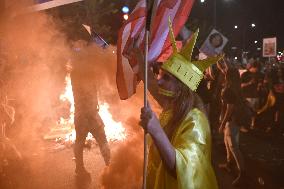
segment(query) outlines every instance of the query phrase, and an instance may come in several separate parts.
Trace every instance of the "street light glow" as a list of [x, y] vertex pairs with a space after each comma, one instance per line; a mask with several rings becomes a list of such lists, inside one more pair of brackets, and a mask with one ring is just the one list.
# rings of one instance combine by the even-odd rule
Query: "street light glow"
[[206, 1], [204, 0], [200, 0], [201, 3], [204, 3]]
[[122, 8], [122, 12], [126, 14], [127, 13], [129, 13], [129, 8], [127, 6], [123, 6]]
[[128, 14], [124, 14], [123, 16], [124, 20], [128, 20], [129, 17]]
[[259, 42], [255, 40], [254, 43], [257, 44]]
[[256, 26], [253, 22], [251, 25], [252, 28], [256, 27]]
[[239, 59], [237, 58], [239, 57], [234, 57], [235, 60]]
[[239, 27], [236, 25], [233, 27], [236, 29]]

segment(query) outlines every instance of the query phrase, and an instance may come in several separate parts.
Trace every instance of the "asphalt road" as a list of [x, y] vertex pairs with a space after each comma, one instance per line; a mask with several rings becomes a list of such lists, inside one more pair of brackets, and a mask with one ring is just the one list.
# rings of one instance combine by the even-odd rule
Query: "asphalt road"
[[[12, 162], [7, 172], [7, 175], [2, 176], [0, 180], [0, 189], [75, 189], [100, 188], [100, 176], [105, 167], [104, 163], [97, 146], [95, 145], [89, 150], [85, 150], [85, 163], [88, 170], [91, 174], [92, 178], [91, 182], [87, 182], [78, 181], [74, 174], [75, 164], [73, 158], [73, 152], [71, 147], [62, 146], [58, 145], [54, 142], [42, 140], [41, 138], [37, 137], [30, 141], [26, 144], [22, 142], [20, 150], [23, 154], [23, 161], [20, 163]], [[283, 179], [284, 171], [283, 164], [284, 150], [280, 147], [284, 145], [281, 144], [282, 139], [280, 135], [278, 139], [270, 140], [268, 136], [251, 132], [241, 135], [241, 149], [244, 153], [247, 171], [247, 184], [241, 188], [258, 189], [283, 189], [284, 183]], [[230, 174], [224, 171], [219, 169], [217, 165], [225, 160], [225, 153], [224, 146], [222, 142], [222, 135], [214, 137], [213, 154], [213, 163], [220, 189], [234, 189], [231, 184], [235, 176], [234, 173]], [[114, 143], [111, 148], [115, 148], [118, 144]]]

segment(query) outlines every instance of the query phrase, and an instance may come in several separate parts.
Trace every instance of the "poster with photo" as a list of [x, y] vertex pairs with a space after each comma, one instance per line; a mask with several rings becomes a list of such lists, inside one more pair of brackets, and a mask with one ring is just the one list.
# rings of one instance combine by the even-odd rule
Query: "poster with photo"
[[277, 41], [276, 37], [272, 38], [264, 38], [263, 41], [263, 57], [274, 57], [276, 56], [277, 46]]
[[228, 41], [228, 39], [221, 33], [215, 29], [213, 29], [210, 33], [205, 41], [202, 45], [199, 51], [207, 56], [212, 56], [217, 55], [222, 53], [224, 48]]

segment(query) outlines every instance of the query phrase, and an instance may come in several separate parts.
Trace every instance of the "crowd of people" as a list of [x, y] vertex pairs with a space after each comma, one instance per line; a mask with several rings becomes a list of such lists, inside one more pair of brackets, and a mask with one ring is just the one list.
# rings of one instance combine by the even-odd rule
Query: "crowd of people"
[[247, 64], [238, 63], [234, 62], [229, 59], [217, 64], [217, 66], [210, 71], [204, 85], [207, 88], [200, 89], [200, 93], [207, 93], [206, 95], [202, 94], [199, 94], [208, 98], [204, 101], [211, 105], [210, 116], [211, 126], [216, 129], [219, 123], [219, 115], [222, 107], [221, 98], [221, 94], [226, 82], [226, 75], [230, 75], [234, 73], [226, 71], [229, 70], [234, 69], [239, 72], [239, 78], [234, 78], [234, 81], [240, 83], [240, 87], [241, 97], [245, 99], [247, 104], [253, 112], [251, 119], [246, 125], [242, 125], [241, 131], [246, 132], [250, 130], [261, 130], [267, 132], [274, 130], [280, 133], [283, 132], [283, 128], [280, 126], [284, 124], [281, 116], [284, 112], [284, 83], [283, 81], [284, 77], [283, 73], [284, 69], [284, 65], [282, 63], [272, 59], [272, 61], [262, 61], [258, 58], [250, 58]]
[[207, 103], [213, 137], [218, 132], [224, 135], [224, 142], [226, 150], [226, 163], [219, 163], [219, 167], [231, 172], [234, 161], [238, 170], [238, 177], [233, 181], [233, 185], [237, 185], [242, 184], [245, 180], [245, 172], [244, 159], [239, 146], [239, 132], [260, 132], [266, 134], [271, 134], [274, 136], [283, 136], [284, 90], [284, 76], [283, 74], [284, 68], [283, 64], [272, 59], [272, 61], [263, 62], [256, 58], [250, 58], [247, 64], [243, 64], [234, 62], [229, 59], [225, 59], [218, 62], [216, 66], [209, 70], [198, 92], [203, 99], [205, 103]]

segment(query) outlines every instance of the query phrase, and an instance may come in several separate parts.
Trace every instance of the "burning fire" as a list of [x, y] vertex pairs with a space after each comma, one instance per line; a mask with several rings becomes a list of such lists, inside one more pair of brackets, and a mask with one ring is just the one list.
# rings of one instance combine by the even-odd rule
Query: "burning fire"
[[[108, 103], [99, 101], [99, 114], [102, 119], [105, 126], [104, 128], [106, 135], [108, 141], [117, 141], [124, 140], [126, 137], [126, 132], [121, 122], [117, 122], [113, 120], [112, 116], [108, 109], [109, 109], [109, 105]], [[63, 127], [67, 127], [71, 130], [70, 131], [66, 136], [65, 138], [65, 142], [74, 142], [76, 137], [76, 133], [74, 127], [74, 111], [75, 113], [74, 99], [72, 89], [70, 74], [66, 74], [68, 75], [65, 78], [65, 82], [66, 84], [64, 93], [60, 95], [60, 100], [64, 102], [65, 101], [67, 100], [71, 105], [70, 110], [70, 114], [69, 118], [65, 119], [62, 116], [58, 122], [58, 126], [59, 125]], [[91, 134], [89, 133], [87, 137], [87, 140], [92, 140], [93, 138]]]
[[68, 73], [66, 77], [65, 78], [66, 87], [65, 85], [65, 92], [59, 96], [60, 100], [64, 102], [67, 101], [71, 104], [70, 111], [70, 115], [68, 119], [64, 119], [62, 116], [59, 121], [59, 125], [73, 125], [74, 123], [74, 111], [75, 113], [74, 99], [72, 89], [70, 74]]
[[125, 132], [125, 128], [123, 127], [121, 122], [115, 122], [112, 118], [112, 116], [108, 110], [109, 108], [109, 104], [99, 102], [99, 114], [103, 121], [105, 126], [104, 131], [105, 129], [106, 136], [108, 141], [123, 140], [126, 138]]

